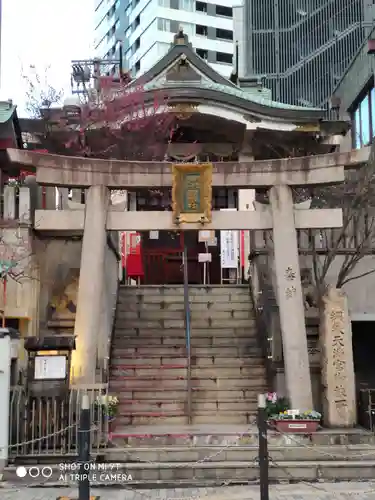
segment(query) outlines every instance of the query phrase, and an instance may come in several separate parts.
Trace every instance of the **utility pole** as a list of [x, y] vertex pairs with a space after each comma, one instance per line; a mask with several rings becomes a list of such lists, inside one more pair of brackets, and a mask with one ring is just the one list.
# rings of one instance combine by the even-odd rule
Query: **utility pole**
[[90, 469], [90, 411], [89, 395], [85, 394], [82, 399], [78, 441], [79, 460], [80, 468], [78, 487], [79, 495], [77, 500], [90, 500], [90, 481], [89, 477]]
[[269, 500], [269, 462], [268, 451], [267, 428], [266, 398], [264, 394], [258, 394], [258, 424], [259, 462], [260, 484], [260, 500]]

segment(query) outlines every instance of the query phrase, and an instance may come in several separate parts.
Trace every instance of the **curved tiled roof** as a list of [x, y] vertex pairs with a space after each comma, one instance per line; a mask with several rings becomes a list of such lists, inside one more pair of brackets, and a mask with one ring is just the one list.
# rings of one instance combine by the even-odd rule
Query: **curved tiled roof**
[[264, 106], [280, 109], [285, 109], [293, 111], [301, 111], [308, 112], [308, 111], [324, 113], [324, 110], [320, 108], [315, 108], [291, 105], [271, 100], [266, 98], [260, 94], [252, 93], [247, 92], [237, 87], [222, 84], [211, 81], [211, 82], [203, 80], [199, 82], [193, 81], [179, 82], [152, 81], [144, 85], [145, 90], [150, 90], [172, 88], [190, 88], [194, 87], [222, 92], [235, 97]]

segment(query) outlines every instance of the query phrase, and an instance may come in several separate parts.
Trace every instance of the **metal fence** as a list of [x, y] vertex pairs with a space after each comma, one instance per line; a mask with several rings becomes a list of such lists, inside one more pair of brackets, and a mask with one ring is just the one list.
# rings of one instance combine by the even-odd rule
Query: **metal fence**
[[363, 427], [372, 431], [375, 431], [375, 389], [365, 388], [367, 389], [360, 389], [358, 397], [357, 405], [358, 411], [358, 423]]
[[22, 386], [12, 387], [10, 395], [9, 442], [9, 459], [41, 457], [75, 457], [78, 453], [78, 438], [80, 414], [83, 395], [88, 394], [90, 401], [91, 420], [92, 424], [91, 435], [91, 455], [97, 455], [107, 444], [107, 438], [109, 430], [109, 423], [100, 403], [108, 393], [107, 384], [98, 384], [85, 388], [72, 388], [63, 394], [50, 397], [39, 396], [35, 397], [29, 395]]

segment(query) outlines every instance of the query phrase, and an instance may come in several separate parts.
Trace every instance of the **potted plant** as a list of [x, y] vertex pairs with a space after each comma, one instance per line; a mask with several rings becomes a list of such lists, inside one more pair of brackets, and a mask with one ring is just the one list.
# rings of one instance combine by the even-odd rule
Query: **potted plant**
[[277, 431], [285, 433], [297, 433], [310, 434], [317, 431], [321, 420], [321, 413], [312, 410], [301, 412], [298, 410], [287, 410], [271, 416], [273, 424]]

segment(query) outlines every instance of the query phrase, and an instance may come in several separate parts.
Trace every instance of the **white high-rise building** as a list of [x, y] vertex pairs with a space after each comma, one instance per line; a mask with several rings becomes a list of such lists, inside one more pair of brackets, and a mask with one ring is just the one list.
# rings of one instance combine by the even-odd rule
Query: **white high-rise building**
[[176, 34], [181, 26], [199, 56], [206, 60], [212, 67], [223, 75], [228, 77], [233, 69], [234, 45], [233, 40], [233, 6], [239, 1], [233, 0], [211, 0], [205, 1], [183, 0], [96, 0], [96, 17], [95, 40], [96, 56], [102, 58], [114, 58], [118, 55], [116, 42], [121, 39], [124, 50], [124, 66], [131, 70], [135, 77], [149, 70], [168, 50], [172, 39], [172, 34]]

